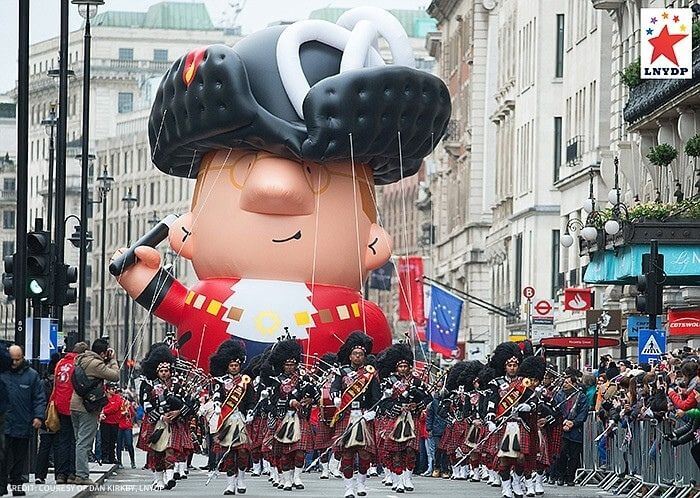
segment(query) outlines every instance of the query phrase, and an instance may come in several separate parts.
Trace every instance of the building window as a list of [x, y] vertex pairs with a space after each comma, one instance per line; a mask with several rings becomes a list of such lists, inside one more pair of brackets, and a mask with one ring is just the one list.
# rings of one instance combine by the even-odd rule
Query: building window
[[153, 61], [158, 62], [167, 62], [168, 60], [168, 50], [166, 49], [154, 49], [153, 52]]
[[559, 272], [560, 262], [560, 230], [552, 230], [552, 257], [551, 278], [552, 298], [556, 299], [560, 286]]
[[522, 278], [522, 261], [523, 255], [522, 234], [518, 234], [515, 239], [515, 273], [514, 284], [515, 301], [518, 306], [521, 304]]
[[556, 54], [555, 77], [559, 78], [563, 77], [564, 51], [564, 14], [557, 14], [556, 19], [557, 24], [556, 35]]
[[558, 181], [560, 178], [560, 172], [562, 157], [562, 117], [554, 117], [554, 182]]
[[15, 227], [15, 211], [13, 210], [7, 210], [3, 211], [3, 228], [6, 229], [14, 229]]
[[125, 113], [133, 111], [133, 93], [129, 92], [119, 92], [118, 97], [118, 113]]
[[119, 48], [118, 55], [119, 60], [133, 60], [133, 48]]
[[4, 191], [13, 192], [17, 189], [16, 188], [15, 178], [4, 178], [3, 181], [3, 189]]
[[5, 257], [11, 255], [15, 252], [15, 246], [14, 241], [3, 241], [2, 246], [3, 253], [3, 257]]

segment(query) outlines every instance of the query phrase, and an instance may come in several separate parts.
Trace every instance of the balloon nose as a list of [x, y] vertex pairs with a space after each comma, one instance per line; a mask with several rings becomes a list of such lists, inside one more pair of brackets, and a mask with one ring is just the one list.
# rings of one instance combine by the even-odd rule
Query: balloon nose
[[240, 200], [240, 207], [244, 210], [263, 214], [284, 215], [307, 215], [312, 213], [314, 208], [314, 197], [300, 164], [290, 160], [274, 157], [267, 157], [259, 160], [249, 173], [242, 190]]

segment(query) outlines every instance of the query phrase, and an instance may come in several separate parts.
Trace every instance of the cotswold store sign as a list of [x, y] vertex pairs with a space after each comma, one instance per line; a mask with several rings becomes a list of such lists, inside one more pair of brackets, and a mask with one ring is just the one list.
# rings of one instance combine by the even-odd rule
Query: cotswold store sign
[[700, 336], [700, 308], [694, 308], [696, 309], [674, 310], [669, 310], [667, 316], [667, 326], [670, 336], [684, 336], [695, 335]]

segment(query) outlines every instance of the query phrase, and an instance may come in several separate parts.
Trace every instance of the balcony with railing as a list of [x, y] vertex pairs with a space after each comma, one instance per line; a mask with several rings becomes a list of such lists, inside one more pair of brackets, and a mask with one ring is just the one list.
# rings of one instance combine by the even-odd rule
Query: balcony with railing
[[579, 165], [581, 161], [584, 149], [584, 137], [579, 135], [571, 138], [567, 141], [566, 148], [566, 162], [567, 166], [572, 167]]

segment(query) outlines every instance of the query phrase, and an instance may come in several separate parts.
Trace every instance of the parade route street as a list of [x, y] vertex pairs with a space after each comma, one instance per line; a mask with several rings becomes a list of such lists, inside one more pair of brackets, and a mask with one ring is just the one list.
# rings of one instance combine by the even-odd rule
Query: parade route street
[[[169, 491], [153, 491], [146, 489], [151, 481], [151, 473], [141, 469], [145, 460], [145, 453], [137, 451], [137, 469], [126, 468], [119, 471], [105, 482], [103, 490], [93, 493], [93, 496], [152, 496], [171, 497], [222, 496], [226, 483], [226, 475], [221, 475], [205, 486], [208, 475], [207, 471], [191, 470], [187, 480], [180, 480], [175, 488]], [[417, 477], [413, 480], [416, 488], [412, 493], [397, 494], [381, 484], [381, 478], [372, 478], [368, 480], [368, 498], [376, 497], [387, 498], [395, 497], [418, 498], [445, 496], [462, 497], [501, 498], [500, 488], [489, 487], [484, 484], [449, 480]], [[246, 477], [247, 492], [243, 496], [250, 498], [294, 497], [299, 498], [323, 498], [342, 497], [344, 493], [343, 479], [320, 480], [318, 473], [304, 474], [305, 489], [288, 492], [280, 491], [270, 485], [266, 478], [256, 478]], [[597, 488], [561, 487], [547, 485], [544, 497], [610, 497], [614, 495], [602, 492]], [[206, 464], [202, 455], [195, 455], [193, 465], [200, 466]]]

